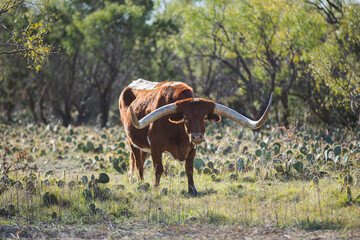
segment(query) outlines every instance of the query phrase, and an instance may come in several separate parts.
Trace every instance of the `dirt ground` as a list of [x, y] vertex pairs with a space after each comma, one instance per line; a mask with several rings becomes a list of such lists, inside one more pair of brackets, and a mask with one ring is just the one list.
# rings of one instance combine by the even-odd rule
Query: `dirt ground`
[[0, 239], [11, 239], [15, 238], [26, 239], [120, 239], [223, 239], [244, 239], [248, 240], [253, 239], [309, 239], [313, 240], [322, 239], [360, 239], [360, 230], [346, 231], [340, 232], [327, 230], [325, 231], [308, 231], [296, 229], [289, 229], [285, 228], [275, 229], [269, 226], [264, 226], [248, 227], [231, 225], [223, 226], [188, 224], [177, 226], [173, 226], [149, 225], [145, 223], [124, 223], [120, 225], [109, 223], [94, 225], [68, 225], [46, 224], [38, 226], [28, 226], [24, 227], [16, 226], [0, 225]]

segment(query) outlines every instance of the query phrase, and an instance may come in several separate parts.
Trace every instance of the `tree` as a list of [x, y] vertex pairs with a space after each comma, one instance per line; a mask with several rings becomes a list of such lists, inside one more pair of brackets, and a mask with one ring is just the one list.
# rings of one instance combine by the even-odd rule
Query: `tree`
[[304, 4], [286, 0], [252, 1], [235, 1], [211, 0], [199, 5], [195, 5], [181, 9], [183, 20], [181, 31], [173, 40], [174, 48], [185, 61], [190, 56], [194, 59], [190, 62], [192, 70], [188, 72], [198, 74], [195, 78], [200, 79], [197, 86], [202, 86], [202, 94], [207, 95], [211, 92], [217, 92], [219, 98], [228, 101], [241, 111], [248, 110], [256, 119], [266, 106], [268, 96], [274, 91], [275, 95], [274, 105], [276, 110], [279, 102], [281, 102], [284, 110], [275, 115], [284, 115], [278, 122], [288, 126], [292, 107], [288, 103], [290, 91], [305, 69], [307, 60], [306, 51], [317, 45], [323, 36], [324, 21], [315, 14], [309, 14], [309, 10]]
[[9, 0], [5, 0], [0, 3], [0, 14], [1, 30], [6, 37], [0, 40], [0, 55], [19, 54], [24, 56], [29, 62], [28, 66], [37, 70], [37, 72], [40, 68], [47, 60], [48, 55], [53, 51], [53, 45], [46, 43], [45, 38], [47, 34], [51, 31], [50, 27], [55, 16], [50, 13], [42, 11], [43, 7], [48, 3], [45, 1], [39, 1]]
[[[144, 46], [144, 38], [150, 30], [145, 23], [152, 8], [152, 1], [145, 0], [132, 2], [122, 1], [73, 1], [69, 2], [55, 1], [50, 10], [60, 16], [54, 25], [54, 31], [50, 35], [51, 40], [62, 45], [63, 54], [55, 57], [55, 55], [47, 71], [54, 76], [48, 80], [48, 90], [53, 112], [62, 119], [64, 126], [72, 123], [79, 124], [91, 116], [100, 114], [101, 127], [105, 127], [108, 120], [110, 107], [116, 102], [114, 93], [120, 94], [120, 88], [129, 81], [139, 66], [139, 62], [143, 58]], [[77, 120], [73, 119], [77, 114]]]
[[[311, 53], [311, 61], [310, 69], [315, 81], [317, 91], [328, 94], [323, 96], [323, 107], [328, 110], [332, 109], [337, 112], [336, 117], [332, 117], [333, 121], [338, 121], [345, 125], [352, 126], [359, 118], [359, 110], [357, 106], [360, 100], [360, 46], [360, 4], [339, 4], [343, 1], [326, 1], [330, 8], [334, 3], [338, 3], [336, 11], [340, 13], [335, 20], [329, 21], [329, 33], [325, 42], [322, 44]], [[326, 14], [327, 18], [329, 18], [329, 14]], [[330, 15], [335, 17], [335, 14]]]
[[145, 26], [146, 14], [144, 5], [147, 6], [147, 1], [139, 1], [139, 5], [126, 3], [120, 4], [113, 2], [105, 2], [104, 7], [93, 12], [83, 18], [80, 17], [74, 21], [83, 37], [83, 43], [82, 50], [87, 57], [86, 61], [80, 62], [80, 68], [88, 82], [95, 87], [99, 100], [101, 119], [101, 126], [105, 127], [108, 120], [108, 115], [113, 99], [114, 84], [117, 83], [117, 87], [123, 85], [133, 74], [137, 66], [139, 55], [141, 40], [140, 38], [142, 31], [146, 31]]

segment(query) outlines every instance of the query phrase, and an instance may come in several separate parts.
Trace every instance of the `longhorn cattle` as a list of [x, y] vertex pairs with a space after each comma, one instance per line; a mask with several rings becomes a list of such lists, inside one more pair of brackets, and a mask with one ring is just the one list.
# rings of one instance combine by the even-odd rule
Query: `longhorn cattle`
[[242, 125], [249, 128], [254, 129], [260, 128], [264, 123], [268, 115], [272, 99], [272, 93], [267, 107], [261, 118], [257, 121], [251, 120], [231, 109], [227, 107], [211, 101], [194, 97], [192, 88], [186, 84], [181, 82], [152, 82], [141, 79], [138, 79], [125, 88], [121, 94], [119, 100], [119, 107], [121, 119], [124, 126], [131, 149], [130, 162], [130, 179], [136, 166], [138, 173], [138, 178], [143, 181], [144, 163], [147, 153], [151, 154], [155, 172], [155, 186], [159, 186], [161, 176], [164, 171], [162, 160], [162, 153], [167, 152], [174, 158], [180, 161], [185, 161], [185, 168], [188, 181], [188, 189], [190, 194], [198, 195], [193, 179], [193, 166], [196, 150], [196, 146], [204, 141], [204, 134], [206, 121], [213, 122], [219, 122], [222, 116], [229, 118]]

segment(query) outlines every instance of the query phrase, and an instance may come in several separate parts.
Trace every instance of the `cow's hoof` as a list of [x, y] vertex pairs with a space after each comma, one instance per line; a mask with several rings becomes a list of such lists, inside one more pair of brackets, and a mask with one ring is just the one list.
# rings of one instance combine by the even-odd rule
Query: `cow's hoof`
[[188, 190], [190, 195], [194, 196], [198, 196], [198, 193], [194, 185], [190, 186], [189, 184]]

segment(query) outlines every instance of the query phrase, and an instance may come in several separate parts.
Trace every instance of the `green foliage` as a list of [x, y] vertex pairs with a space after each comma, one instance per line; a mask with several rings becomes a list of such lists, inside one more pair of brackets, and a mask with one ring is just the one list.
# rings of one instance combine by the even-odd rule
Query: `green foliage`
[[205, 167], [202, 172], [204, 173], [202, 174], [207, 174], [208, 175], [212, 173], [211, 169], [207, 167]]
[[303, 170], [303, 163], [301, 162], [295, 162], [294, 166], [293, 164], [295, 170], [299, 172], [302, 172]]
[[92, 199], [92, 194], [90, 190], [88, 189], [84, 189], [82, 193], [82, 195], [85, 199], [86, 200], [88, 201]]
[[100, 173], [99, 177], [96, 182], [99, 183], [108, 183], [110, 180], [109, 176], [105, 173]]
[[32, 156], [28, 151], [27, 149], [16, 149], [18, 148], [9, 149], [7, 145], [4, 145], [0, 154], [0, 170], [2, 175], [6, 175], [10, 173], [10, 172], [14, 172], [32, 170], [37, 170], [37, 168], [35, 164], [33, 164], [34, 160]]
[[[358, 72], [360, 66], [357, 60], [360, 56], [357, 45], [359, 41], [358, 37], [360, 32], [359, 23], [359, 4], [344, 4], [341, 8], [341, 17], [338, 18], [338, 23], [336, 27], [329, 26], [327, 41], [322, 44], [312, 52], [310, 53], [311, 59], [310, 69], [316, 81], [315, 87], [321, 92], [325, 92], [324, 87], [327, 90], [324, 99], [324, 104], [327, 108], [334, 107], [342, 109], [341, 115], [347, 112], [354, 114], [358, 117], [359, 113], [357, 96], [360, 94], [359, 76]], [[351, 102], [353, 106], [351, 110]]]
[[138, 191], [140, 192], [144, 191], [142, 192], [148, 192], [150, 189], [150, 184], [148, 183], [143, 183], [145, 184], [140, 184], [137, 188]]
[[243, 159], [241, 158], [240, 157], [237, 161], [237, 167], [238, 171], [242, 171], [244, 168], [245, 163]]
[[[307, 52], [319, 45], [326, 32], [325, 21], [315, 12], [302, 2], [296, 2], [284, 0], [260, 1], [220, 1], [208, 0], [199, 5], [186, 3], [173, 5], [177, 7], [174, 13], [181, 12], [181, 30], [174, 37], [170, 43], [178, 56], [191, 63], [190, 76], [195, 75], [200, 79], [199, 84], [200, 91], [206, 95], [225, 97], [216, 89], [206, 89], [202, 82], [211, 83], [216, 86], [215, 81], [221, 81], [226, 87], [226, 100], [230, 95], [237, 102], [239, 98], [247, 102], [246, 106], [253, 115], [257, 114], [256, 106], [257, 102], [264, 103], [264, 92], [274, 91], [276, 95], [285, 95], [298, 79], [297, 72], [308, 64], [309, 58]], [[262, 89], [254, 89], [251, 85], [255, 83], [264, 87]], [[246, 95], [243, 99], [241, 95]]]
[[[324, 13], [326, 4], [314, 8], [319, 1], [260, 0], [244, 1], [205, 0], [200, 5], [195, 1], [172, 1], [164, 5], [150, 0], [136, 1], [75, 1], [45, 0], [27, 4], [21, 4], [10, 11], [4, 10], [1, 20], [5, 33], [0, 38], [0, 51], [12, 49], [26, 56], [28, 63], [16, 56], [1, 57], [0, 92], [1, 110], [0, 121], [42, 122], [48, 124], [50, 119], [59, 120], [65, 125], [99, 121], [102, 127], [106, 127], [109, 121], [118, 123], [117, 101], [118, 95], [133, 78], [142, 77], [154, 81], [177, 80], [186, 82], [192, 86], [196, 95], [217, 100], [252, 118], [259, 117], [269, 95], [273, 91], [275, 100], [271, 109], [276, 109], [276, 123], [289, 127], [291, 121], [307, 122], [316, 119], [331, 125], [355, 127], [359, 117], [358, 45], [359, 5], [343, 2], [334, 16], [336, 20], [329, 21]], [[60, 52], [45, 65], [49, 54], [54, 51]], [[227, 146], [222, 150], [232, 154], [233, 149]], [[27, 64], [38, 71], [26, 70]], [[5, 0], [0, 7], [12, 2]], [[70, 136], [66, 141], [74, 140]]]
[[46, 192], [43, 197], [43, 201], [45, 205], [57, 205], [58, 203], [58, 201], [56, 195], [52, 193]]
[[[98, 50], [105, 47], [106, 41], [104, 41], [104, 36], [108, 35], [110, 31], [121, 31], [121, 29], [126, 30], [125, 28], [128, 21], [127, 19], [137, 18], [142, 15], [142, 8], [138, 6], [129, 4], [121, 4], [113, 2], [109, 2], [105, 1], [105, 5], [92, 13], [81, 17], [80, 12], [75, 16], [74, 26], [74, 30], [69, 29], [69, 34], [73, 35], [81, 33], [81, 38], [83, 38], [84, 47], [84, 51], [92, 51], [96, 50], [96, 54], [100, 57], [102, 53], [97, 51]], [[67, 45], [70, 52], [74, 52], [73, 43], [76, 47], [77, 43], [70, 40], [74, 39], [78, 39], [78, 37], [68, 39], [72, 42], [64, 42], [65, 47]], [[128, 38], [125, 38], [126, 42], [125, 45], [134, 44], [133, 40], [130, 35]], [[119, 29], [114, 29], [115, 26]], [[129, 34], [133, 33], [127, 32]]]
[[205, 162], [200, 158], [195, 158], [194, 161], [194, 168], [199, 171], [204, 167], [205, 167]]
[[51, 31], [54, 19], [56, 19], [56, 15], [53, 13], [45, 10], [49, 3], [48, 1], [38, 1], [32, 4], [27, 4], [23, 1], [4, 0], [0, 4], [0, 20], [4, 23], [3, 27], [9, 34], [3, 36], [8, 39], [0, 38], [0, 55], [19, 54], [23, 55], [28, 60], [28, 67], [39, 71], [42, 66], [47, 62], [49, 55], [55, 50], [52, 44], [47, 42], [46, 38]]
[[81, 179], [82, 184], [86, 185], [89, 181], [87, 176], [82, 176]]
[[168, 193], [168, 189], [166, 188], [162, 188], [161, 190], [161, 194], [166, 196]]

